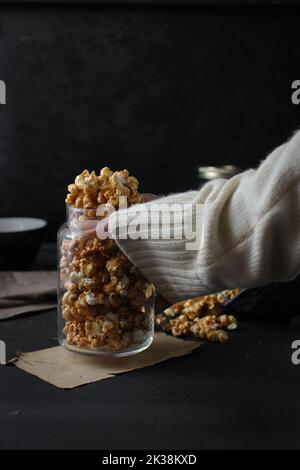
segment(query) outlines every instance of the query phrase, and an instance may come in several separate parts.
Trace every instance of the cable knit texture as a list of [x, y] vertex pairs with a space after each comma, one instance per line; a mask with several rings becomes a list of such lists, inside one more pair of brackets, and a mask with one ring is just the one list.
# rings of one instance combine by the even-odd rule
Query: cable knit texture
[[190, 191], [161, 198], [141, 206], [151, 209], [151, 204], [175, 204], [179, 205], [188, 204], [191, 209], [184, 219], [185, 227], [192, 231], [198, 214], [198, 241], [194, 250], [186, 250], [187, 237], [178, 240], [173, 236], [182, 226], [180, 219], [180, 206], [174, 211], [175, 215], [171, 219], [171, 239], [157, 237], [169, 222], [167, 212], [155, 220], [151, 219], [152, 238], [149, 238], [149, 228], [147, 224], [139, 225], [139, 239], [124, 238], [128, 227], [137, 222], [139, 206], [116, 212], [109, 217], [109, 232], [116, 240], [121, 249], [155, 286], [164, 297], [171, 302], [228, 288], [256, 286], [275, 281], [291, 280], [300, 270], [300, 132], [297, 132], [290, 141], [274, 150], [260, 165], [256, 170], [248, 170], [228, 180], [218, 179], [207, 183], [198, 191]]

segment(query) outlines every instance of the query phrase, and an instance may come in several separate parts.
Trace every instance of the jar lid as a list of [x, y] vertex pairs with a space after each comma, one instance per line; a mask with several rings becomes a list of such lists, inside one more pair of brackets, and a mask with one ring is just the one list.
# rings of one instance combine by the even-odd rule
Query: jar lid
[[228, 179], [233, 176], [241, 172], [243, 170], [239, 167], [234, 165], [223, 165], [221, 166], [204, 166], [198, 167], [198, 177], [201, 179], [205, 179], [209, 180], [219, 178], [223, 178]]

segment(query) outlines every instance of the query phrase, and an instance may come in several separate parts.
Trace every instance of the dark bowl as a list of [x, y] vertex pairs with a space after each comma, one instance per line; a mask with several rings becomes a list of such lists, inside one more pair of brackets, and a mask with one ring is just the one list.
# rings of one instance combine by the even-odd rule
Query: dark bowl
[[43, 219], [22, 217], [14, 217], [12, 218], [0, 218], [0, 270], [20, 270], [29, 269], [32, 265], [39, 249], [42, 241], [47, 222]]

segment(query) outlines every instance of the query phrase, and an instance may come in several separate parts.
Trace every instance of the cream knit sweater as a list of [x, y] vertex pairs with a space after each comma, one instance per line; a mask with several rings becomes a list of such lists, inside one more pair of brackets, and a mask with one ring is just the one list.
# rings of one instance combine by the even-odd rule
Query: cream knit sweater
[[[140, 227], [140, 238], [136, 240], [131, 238], [123, 239], [129, 223], [135, 220], [137, 207], [133, 206], [127, 210], [121, 210], [109, 216], [109, 231], [125, 254], [136, 264], [148, 279], [154, 283], [158, 291], [170, 302], [228, 288], [257, 286], [266, 283], [291, 279], [299, 272], [300, 266], [300, 130], [285, 144], [277, 148], [254, 170], [248, 170], [228, 180], [218, 179], [207, 183], [198, 191], [190, 191], [161, 198], [143, 206], [149, 208], [151, 204], [188, 204], [192, 209], [184, 220], [191, 230], [198, 213], [198, 234], [197, 249], [191, 250], [186, 249], [187, 238], [175, 239], [149, 238], [149, 227], [145, 225]], [[151, 227], [158, 235], [166, 222], [163, 215], [162, 220], [152, 221]], [[175, 224], [182, 223], [174, 217], [171, 224], [171, 234], [178, 229]]]

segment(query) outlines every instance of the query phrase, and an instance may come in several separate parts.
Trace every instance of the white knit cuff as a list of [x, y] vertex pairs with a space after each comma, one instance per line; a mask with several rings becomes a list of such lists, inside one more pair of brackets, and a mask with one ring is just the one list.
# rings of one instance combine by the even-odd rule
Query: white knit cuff
[[[120, 248], [126, 255], [156, 287], [160, 294], [173, 303], [185, 298], [196, 296], [205, 291], [209, 290], [207, 286], [201, 285], [198, 275], [197, 262], [198, 251], [194, 249], [188, 249], [194, 241], [191, 237], [193, 222], [195, 218], [195, 206], [194, 202], [197, 192], [191, 191], [190, 192], [168, 196], [146, 204], [135, 205], [128, 209], [118, 211], [110, 215], [108, 229], [110, 237], [115, 239]], [[187, 237], [185, 233], [179, 237], [183, 227], [181, 216], [184, 204], [191, 207], [185, 214], [184, 225], [190, 232]], [[160, 204], [159, 212], [165, 206], [165, 211], [160, 212], [161, 216], [152, 218], [151, 208], [157, 215], [156, 204]], [[168, 207], [172, 207], [172, 216], [167, 215]]]

